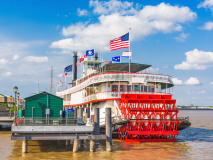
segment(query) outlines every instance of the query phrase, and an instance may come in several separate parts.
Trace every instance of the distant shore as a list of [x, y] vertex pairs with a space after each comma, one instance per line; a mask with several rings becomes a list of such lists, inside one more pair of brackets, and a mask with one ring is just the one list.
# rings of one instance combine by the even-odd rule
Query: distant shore
[[192, 109], [186, 108], [188, 109], [178, 108], [178, 110], [212, 110], [213, 112], [213, 109], [204, 108]]

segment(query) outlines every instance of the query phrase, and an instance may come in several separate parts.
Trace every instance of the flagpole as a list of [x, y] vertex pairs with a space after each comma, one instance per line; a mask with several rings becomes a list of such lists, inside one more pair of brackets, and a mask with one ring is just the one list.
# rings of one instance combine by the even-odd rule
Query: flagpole
[[[131, 28], [129, 28], [129, 53], [130, 51], [130, 34]], [[130, 73], [130, 65], [131, 59], [129, 55], [129, 57], [129, 75]]]
[[65, 77], [65, 89], [67, 89], [66, 78], [66, 74]]

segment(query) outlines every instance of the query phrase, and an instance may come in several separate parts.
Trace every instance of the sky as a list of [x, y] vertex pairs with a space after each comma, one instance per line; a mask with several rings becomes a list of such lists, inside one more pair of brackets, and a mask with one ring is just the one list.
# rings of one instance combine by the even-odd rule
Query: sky
[[[0, 0], [0, 93], [14, 96], [13, 87], [18, 86], [21, 99], [25, 98], [37, 92], [37, 83], [40, 91], [50, 91], [51, 73], [51, 66], [53, 66], [53, 85], [55, 94], [57, 82], [65, 80], [62, 76], [64, 68], [73, 63], [73, 51], [77, 51], [79, 56], [85, 54], [86, 50], [93, 49], [102, 55], [105, 61], [109, 61], [112, 57], [121, 55], [125, 49], [110, 51], [109, 44], [110, 40], [123, 35], [130, 31], [132, 58], [132, 62], [153, 65], [147, 72], [172, 76], [175, 86], [173, 90], [173, 96], [177, 101], [177, 105], [213, 105], [213, 14], [213, 0], [198, 0], [188, 1], [184, 0], [174, 1], [148, 0], [119, 1], [119, 0], [102, 1], [94, 0], [83, 0], [79, 1], [73, 0], [49, 0], [45, 1], [41, 0], [33, 1], [23, 0], [19, 1], [13, 0]], [[71, 72], [67, 78], [67, 82], [71, 82]], [[122, 62], [129, 61], [123, 57]]]

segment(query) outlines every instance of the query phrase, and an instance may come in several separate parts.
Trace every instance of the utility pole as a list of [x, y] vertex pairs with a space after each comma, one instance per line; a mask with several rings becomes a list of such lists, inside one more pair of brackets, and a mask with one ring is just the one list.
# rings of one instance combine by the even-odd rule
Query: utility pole
[[53, 66], [51, 66], [51, 82], [50, 89], [50, 93], [53, 94]]

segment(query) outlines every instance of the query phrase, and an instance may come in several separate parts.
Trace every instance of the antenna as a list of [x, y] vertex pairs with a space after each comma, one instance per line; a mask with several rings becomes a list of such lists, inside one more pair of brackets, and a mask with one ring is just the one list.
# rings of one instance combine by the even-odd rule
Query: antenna
[[53, 94], [53, 66], [51, 66], [51, 82], [50, 89], [50, 93]]
[[37, 92], [39, 95], [39, 83], [37, 83]]

